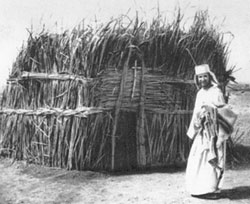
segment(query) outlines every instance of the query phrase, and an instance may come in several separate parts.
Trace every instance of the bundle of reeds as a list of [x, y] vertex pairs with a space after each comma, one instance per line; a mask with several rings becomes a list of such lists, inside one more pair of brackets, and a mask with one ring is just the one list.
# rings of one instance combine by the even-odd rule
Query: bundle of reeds
[[214, 27], [207, 24], [207, 12], [196, 14], [193, 24], [188, 31], [181, 29], [180, 23], [182, 19], [180, 13], [172, 24], [164, 23], [158, 18], [153, 20], [151, 24], [147, 22], [140, 22], [138, 17], [128, 24], [123, 23], [121, 18], [110, 21], [108, 24], [95, 27], [83, 25], [76, 28], [70, 33], [57, 34], [41, 33], [38, 37], [30, 34], [27, 45], [21, 50], [13, 66], [8, 83], [2, 97], [1, 104], [0, 119], [2, 148], [9, 149], [9, 155], [21, 159], [25, 158], [44, 165], [57, 166], [72, 169], [125, 169], [172, 164], [177, 161], [185, 162], [190, 144], [185, 134], [193, 108], [196, 89], [192, 81], [194, 64], [208, 63], [224, 87], [228, 81], [230, 70], [226, 71], [227, 55], [227, 45], [223, 43], [223, 37]]
[[13, 66], [12, 72], [10, 77], [18, 76], [18, 73], [25, 71], [29, 72], [64, 73], [83, 75], [88, 78], [95, 77], [104, 69], [111, 67], [122, 68], [128, 56], [129, 47], [133, 46], [136, 50], [131, 54], [130, 65], [131, 67], [136, 59], [140, 67], [142, 55], [146, 67], [153, 68], [159, 68], [169, 76], [170, 74], [175, 77], [178, 76], [190, 79], [193, 73], [189, 69], [193, 69], [194, 63], [187, 50], [191, 53], [197, 64], [208, 63], [221, 78], [224, 73], [227, 59], [227, 44], [223, 43], [223, 35], [217, 32], [215, 28], [207, 23], [208, 15], [206, 12], [200, 12], [195, 15], [193, 24], [188, 31], [183, 31], [180, 27], [180, 23], [182, 18], [180, 14], [173, 23], [167, 24], [162, 24], [160, 19], [154, 19], [149, 26], [147, 22], [139, 22], [138, 18], [128, 24], [124, 24], [122, 18], [115, 19], [95, 29], [89, 26], [76, 27], [71, 33], [55, 34], [44, 33], [34, 38], [31, 33], [26, 48], [22, 50]]

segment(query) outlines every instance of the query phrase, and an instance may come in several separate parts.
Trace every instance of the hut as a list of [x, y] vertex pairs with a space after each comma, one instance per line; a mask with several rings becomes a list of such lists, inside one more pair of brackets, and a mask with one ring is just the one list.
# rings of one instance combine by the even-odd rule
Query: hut
[[5, 150], [10, 158], [22, 159], [39, 164], [79, 170], [128, 170], [167, 166], [179, 163], [185, 163], [189, 152], [190, 142], [186, 136], [186, 131], [190, 121], [196, 92], [196, 88], [193, 82], [194, 64], [208, 63], [216, 74], [224, 91], [232, 70], [226, 70], [227, 62], [227, 45], [223, 43], [223, 36], [211, 25], [207, 24], [207, 12], [200, 12], [195, 15], [192, 26], [186, 31], [180, 27], [182, 18], [180, 13], [172, 23], [165, 23], [157, 18], [150, 23], [137, 19], [126, 24], [120, 19], [112, 20], [107, 24], [94, 27], [82, 25], [62, 34], [43, 32], [36, 36], [31, 33], [27, 41], [27, 45], [22, 48], [14, 63], [6, 86], [1, 99], [0, 122], [0, 131], [1, 151]]

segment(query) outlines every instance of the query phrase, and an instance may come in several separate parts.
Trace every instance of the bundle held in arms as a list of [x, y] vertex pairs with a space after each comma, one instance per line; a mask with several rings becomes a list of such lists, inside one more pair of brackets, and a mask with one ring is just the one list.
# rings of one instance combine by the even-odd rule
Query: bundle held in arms
[[217, 108], [205, 105], [203, 105], [201, 110], [197, 113], [195, 121], [195, 126], [197, 129], [198, 134], [196, 135], [204, 135], [205, 139], [204, 141], [209, 141], [208, 150], [209, 148], [209, 156], [208, 160], [211, 164], [212, 165], [220, 169], [219, 165], [218, 164], [218, 157], [217, 148], [221, 146], [223, 142], [227, 140], [230, 136], [233, 130], [233, 127], [235, 122], [237, 118], [237, 115], [227, 106], [228, 105]]

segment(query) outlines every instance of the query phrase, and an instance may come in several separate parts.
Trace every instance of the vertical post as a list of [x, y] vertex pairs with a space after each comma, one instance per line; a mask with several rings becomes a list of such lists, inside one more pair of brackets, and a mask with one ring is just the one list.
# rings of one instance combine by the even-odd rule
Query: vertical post
[[116, 131], [118, 122], [119, 114], [121, 106], [121, 102], [123, 95], [124, 88], [126, 81], [127, 74], [129, 63], [130, 58], [131, 56], [132, 48], [130, 48], [127, 60], [122, 73], [120, 86], [118, 98], [116, 102], [115, 110], [114, 123], [111, 138], [112, 138], [111, 161], [111, 169], [114, 170], [115, 166], [115, 143]]
[[137, 122], [137, 161], [139, 166], [145, 166], [146, 164], [146, 157], [145, 138], [145, 98], [145, 94], [146, 88], [144, 76], [145, 72], [145, 63], [143, 58], [142, 56], [142, 60], [141, 79], [140, 95], [139, 110], [139, 114]]
[[136, 80], [137, 76], [137, 70], [141, 68], [139, 67], [137, 67], [137, 59], [135, 62], [135, 66], [131, 68], [135, 71], [134, 72], [133, 87], [132, 88], [131, 101], [134, 97], [135, 89], [136, 88], [136, 84], [137, 78]]
[[72, 160], [74, 156], [74, 147], [76, 135], [77, 134], [76, 131], [77, 133], [76, 129], [80, 127], [77, 127], [78, 121], [77, 117], [71, 116], [70, 120], [72, 120], [72, 127], [70, 137], [70, 142], [68, 155], [67, 168], [68, 170], [72, 170], [73, 167]]

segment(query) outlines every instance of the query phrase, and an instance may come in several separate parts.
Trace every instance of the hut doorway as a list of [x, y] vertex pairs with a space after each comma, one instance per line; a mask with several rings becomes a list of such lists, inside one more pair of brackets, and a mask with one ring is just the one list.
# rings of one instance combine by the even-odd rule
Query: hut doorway
[[116, 170], [132, 170], [136, 168], [137, 166], [137, 157], [136, 136], [136, 130], [137, 124], [136, 113], [131, 111], [121, 111], [120, 114], [118, 121], [118, 127], [116, 135], [115, 167]]

